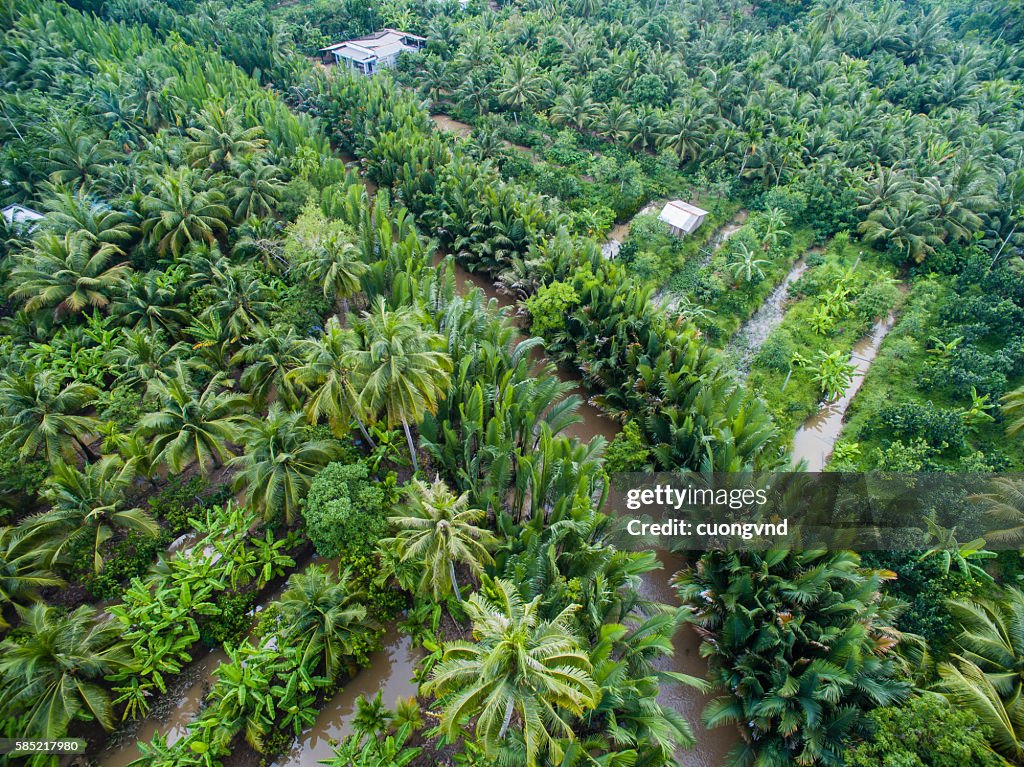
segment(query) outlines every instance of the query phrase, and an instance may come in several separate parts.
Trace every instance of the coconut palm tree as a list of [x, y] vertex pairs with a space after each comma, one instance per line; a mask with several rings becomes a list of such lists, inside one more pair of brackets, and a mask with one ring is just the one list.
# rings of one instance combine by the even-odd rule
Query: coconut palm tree
[[153, 333], [164, 330], [174, 338], [188, 322], [189, 317], [187, 309], [187, 283], [183, 280], [178, 280], [159, 271], [154, 270], [145, 273], [133, 272], [124, 283], [122, 295], [114, 301], [112, 311], [124, 325], [134, 327], [137, 331], [144, 328]]
[[745, 243], [739, 242], [732, 248], [732, 255], [727, 267], [737, 281], [741, 279], [747, 283], [764, 278], [764, 267], [769, 266], [771, 261], [763, 258], [759, 258], [757, 252]]
[[493, 562], [487, 548], [496, 541], [489, 531], [477, 526], [487, 516], [484, 510], [469, 507], [469, 491], [457, 496], [437, 477], [432, 484], [428, 485], [416, 478], [407, 490], [408, 507], [403, 508], [403, 514], [389, 518], [389, 522], [398, 530], [396, 537], [381, 541], [381, 546], [393, 545], [403, 562], [413, 561], [422, 568], [418, 586], [419, 592], [441, 602], [452, 591], [460, 602], [461, 595], [456, 576], [456, 563], [465, 565], [475, 578], [481, 578], [484, 565]]
[[666, 119], [659, 127], [657, 134], [657, 142], [659, 147], [667, 148], [674, 152], [682, 164], [689, 159], [698, 160], [701, 151], [714, 131], [717, 119], [706, 102], [688, 98], [669, 113]]
[[201, 472], [206, 473], [211, 463], [215, 467], [221, 466], [225, 457], [229, 453], [227, 445], [237, 438], [237, 414], [247, 402], [246, 397], [224, 390], [228, 380], [223, 372], [216, 373], [202, 389], [197, 388], [191, 381], [184, 363], [180, 359], [175, 361], [173, 376], [164, 375], [150, 385], [151, 391], [160, 408], [143, 416], [139, 425], [142, 435], [153, 439], [152, 448], [155, 459], [162, 461], [174, 472], [181, 472], [190, 461], [196, 461]]
[[281, 179], [283, 171], [280, 167], [266, 162], [256, 157], [247, 157], [232, 166], [238, 177], [228, 182], [228, 200], [233, 209], [232, 217], [236, 221], [244, 221], [250, 218], [263, 218], [273, 216], [277, 209], [285, 186]]
[[875, 210], [857, 227], [868, 243], [875, 244], [884, 244], [919, 263], [925, 259], [942, 241], [937, 224], [924, 201], [917, 197], [903, 196], [897, 200], [896, 205]]
[[104, 543], [115, 535], [117, 529], [134, 531], [155, 536], [160, 530], [155, 521], [139, 508], [124, 509], [126, 496], [132, 486], [135, 475], [134, 461], [123, 462], [119, 456], [106, 456], [94, 463], [88, 464], [81, 470], [60, 460], [51, 466], [51, 473], [40, 495], [54, 507], [30, 520], [31, 535], [55, 542], [50, 556], [51, 562], [72, 549], [83, 539], [91, 541], [94, 571], [98, 573], [103, 565], [102, 548]]
[[186, 144], [186, 154], [193, 167], [215, 171], [224, 170], [233, 159], [260, 151], [265, 147], [267, 142], [262, 136], [262, 129], [258, 126], [243, 128], [232, 109], [219, 107], [209, 107], [203, 109], [196, 117], [197, 126], [189, 127], [186, 131], [191, 140]]
[[591, 665], [574, 631], [572, 615], [577, 606], [569, 606], [549, 621], [539, 616], [540, 596], [526, 604], [511, 582], [499, 579], [485, 582], [483, 590], [470, 596], [465, 609], [472, 622], [474, 641], [457, 640], [444, 644], [442, 660], [435, 666], [423, 690], [438, 697], [442, 707], [441, 728], [448, 738], [456, 739], [469, 721], [475, 718], [474, 734], [491, 758], [514, 729], [521, 735], [526, 766], [537, 767], [546, 752], [551, 762], [558, 763], [563, 753], [562, 741], [575, 739], [571, 715], [580, 716], [596, 705], [599, 691], [591, 676]]
[[56, 184], [73, 184], [87, 187], [105, 170], [109, 168], [118, 155], [112, 143], [93, 134], [83, 132], [79, 123], [73, 120], [66, 122], [56, 121], [51, 133], [52, 142], [48, 154], [48, 167], [50, 181]]
[[231, 359], [231, 365], [245, 364], [244, 370], [239, 380], [240, 385], [252, 398], [255, 405], [260, 408], [275, 393], [289, 408], [297, 406], [298, 400], [293, 378], [289, 373], [303, 363], [303, 343], [293, 327], [282, 328], [278, 326], [257, 325], [254, 329], [249, 340]]
[[300, 342], [300, 356], [304, 361], [288, 375], [290, 379], [307, 392], [305, 412], [309, 422], [315, 424], [325, 417], [333, 433], [338, 436], [344, 436], [354, 419], [363, 437], [371, 448], [375, 446], [365, 426], [365, 410], [361, 396], [362, 382], [350, 353], [356, 349], [356, 336], [352, 331], [341, 328], [337, 318], [332, 316], [328, 322], [323, 335], [320, 339]]
[[63, 581], [54, 574], [40, 565], [41, 560], [46, 559], [49, 553], [48, 549], [42, 548], [26, 534], [28, 529], [24, 526], [0, 528], [0, 630], [7, 630], [10, 626], [3, 615], [9, 606], [25, 605], [38, 600], [38, 589], [62, 585]]
[[524, 108], [537, 102], [541, 95], [541, 79], [537, 73], [536, 66], [527, 58], [521, 55], [511, 59], [506, 66], [498, 83], [498, 97], [500, 102], [511, 107], [515, 118], [518, 124], [518, 116]]
[[990, 743], [998, 753], [1016, 763], [1024, 760], [1024, 628], [1024, 593], [1010, 586], [995, 598], [947, 602], [950, 613], [959, 624], [960, 632], [954, 640], [958, 651], [952, 654], [949, 663], [939, 663], [940, 680], [937, 687], [954, 706], [971, 710], [990, 731]]
[[246, 447], [244, 453], [231, 459], [229, 465], [238, 469], [235, 479], [235, 488], [246, 491], [247, 501], [253, 509], [261, 510], [268, 520], [282, 515], [289, 525], [293, 522], [299, 510], [300, 503], [317, 472], [338, 455], [340, 447], [336, 441], [312, 439], [307, 425], [303, 423], [301, 414], [285, 412], [278, 403], [274, 403], [264, 417], [246, 416], [239, 420], [238, 441]]
[[123, 255], [125, 246], [132, 241], [138, 231], [134, 214], [123, 212], [98, 202], [80, 188], [55, 187], [54, 194], [43, 201], [46, 210], [45, 227], [57, 235], [76, 234], [93, 249], [108, 245], [115, 247], [117, 255]]
[[142, 230], [161, 255], [168, 252], [175, 257], [179, 256], [192, 244], [202, 242], [213, 243], [217, 235], [226, 233], [231, 214], [230, 210], [222, 204], [223, 196], [218, 190], [201, 190], [194, 173], [187, 168], [182, 168], [152, 180], [153, 191], [142, 199], [141, 207], [143, 214]]
[[134, 656], [120, 639], [121, 629], [115, 621], [100, 618], [94, 608], [84, 605], [69, 613], [44, 603], [18, 609], [22, 623], [0, 646], [0, 708], [9, 713], [25, 711], [25, 718], [19, 723], [26, 737], [53, 739], [64, 737], [72, 720], [96, 721], [107, 730], [113, 729], [115, 719], [108, 692], [102, 684], [106, 677], [129, 666]]
[[439, 400], [445, 396], [448, 390], [452, 365], [450, 357], [443, 351], [443, 339], [439, 334], [424, 329], [412, 309], [404, 308], [389, 311], [383, 298], [379, 296], [370, 311], [364, 313], [355, 323], [356, 348], [347, 355], [361, 382], [360, 398], [365, 412], [376, 415], [382, 414], [389, 429], [403, 426], [415, 472], [419, 466], [409, 424], [420, 422], [426, 413], [436, 413]]
[[339, 231], [335, 228], [329, 228], [305, 265], [308, 276], [321, 286], [325, 297], [341, 301], [343, 314], [348, 314], [348, 299], [359, 292], [361, 288], [360, 278], [370, 269], [360, 258], [359, 252], [354, 243], [355, 233]]
[[322, 669], [325, 676], [333, 680], [337, 678], [357, 641], [379, 628], [369, 616], [364, 603], [367, 597], [365, 591], [353, 584], [348, 570], [335, 577], [322, 565], [311, 565], [303, 572], [292, 575], [288, 582], [288, 587], [277, 602], [277, 610], [280, 617], [284, 642], [299, 647], [304, 667], [312, 669]]
[[255, 270], [248, 266], [228, 266], [224, 268], [214, 264], [211, 270], [211, 282], [206, 289], [211, 299], [203, 316], [215, 315], [220, 321], [228, 339], [233, 343], [241, 339], [247, 338], [254, 328], [266, 322], [275, 306], [275, 294]]
[[98, 422], [95, 418], [80, 414], [100, 396], [97, 388], [80, 382], [72, 382], [62, 387], [59, 377], [48, 371], [29, 370], [0, 377], [0, 421], [6, 432], [4, 439], [17, 447], [21, 456], [26, 458], [35, 456], [41, 451], [46, 460], [52, 463], [71, 454], [71, 445], [75, 444], [87, 460], [94, 457], [85, 440], [91, 435], [98, 433]]
[[109, 305], [112, 294], [118, 291], [131, 270], [126, 263], [110, 264], [111, 259], [121, 251], [117, 246], [109, 243], [93, 246], [85, 236], [79, 233], [59, 235], [44, 233], [33, 239], [30, 249], [17, 257], [10, 279], [12, 285], [11, 298], [25, 299], [25, 309], [29, 312], [52, 307], [55, 320], [63, 315], [78, 314], [88, 307], [104, 309]]

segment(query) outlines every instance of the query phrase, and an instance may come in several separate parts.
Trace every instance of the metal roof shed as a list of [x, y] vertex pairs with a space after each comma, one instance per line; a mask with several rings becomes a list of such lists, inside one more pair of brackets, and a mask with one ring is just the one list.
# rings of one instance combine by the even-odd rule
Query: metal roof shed
[[708, 212], [700, 208], [680, 200], [674, 200], [667, 203], [659, 216], [659, 220], [665, 222], [673, 234], [679, 237], [693, 233], [703, 222]]

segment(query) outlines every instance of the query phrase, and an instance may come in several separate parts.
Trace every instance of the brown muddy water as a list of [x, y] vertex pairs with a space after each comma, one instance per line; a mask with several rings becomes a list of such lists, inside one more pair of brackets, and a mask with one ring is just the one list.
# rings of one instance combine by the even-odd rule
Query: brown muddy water
[[736, 367], [741, 376], [745, 378], [750, 369], [751, 362], [771, 333], [781, 322], [785, 314], [789, 286], [803, 275], [807, 268], [805, 258], [801, 257], [779, 285], [775, 287], [755, 313], [742, 325], [733, 338], [727, 349], [736, 359]]
[[862, 385], [867, 372], [875, 359], [883, 341], [895, 323], [895, 314], [891, 314], [875, 324], [870, 334], [858, 341], [851, 354], [850, 362], [855, 368], [852, 381], [843, 396], [834, 402], [823, 404], [817, 413], [806, 420], [795, 435], [792, 452], [794, 464], [802, 460], [806, 461], [806, 471], [819, 472], [823, 470], [844, 427], [844, 416], [854, 397]]
[[[705, 694], [685, 685], [668, 683], [662, 685], [658, 698], [661, 703], [681, 713], [691, 725], [696, 741], [694, 748], [678, 751], [677, 759], [682, 767], [722, 767], [727, 754], [740, 741], [737, 730], [730, 727], [720, 727], [709, 730], [703, 727], [701, 716], [704, 707], [714, 696], [714, 692]], [[659, 670], [679, 672], [703, 679], [707, 677], [708, 669], [707, 662], [699, 654], [700, 639], [691, 626], [685, 625], [676, 635], [673, 642], [674, 656], [660, 659]], [[648, 600], [675, 606], [679, 605], [679, 599], [669, 580], [685, 563], [681, 556], [660, 550], [658, 556], [663, 568], [645, 574], [640, 590], [641, 596]]]
[[472, 132], [472, 127], [465, 123], [456, 120], [444, 114], [434, 114], [429, 117], [439, 129], [452, 133], [462, 137], [468, 137]]
[[164, 696], [154, 703], [150, 715], [139, 723], [137, 729], [125, 731], [118, 744], [109, 748], [99, 757], [98, 762], [105, 767], [125, 767], [133, 761], [142, 757], [138, 742], [150, 743], [158, 734], [166, 737], [168, 745], [173, 744], [188, 734], [188, 724], [199, 714], [204, 700], [214, 683], [214, 670], [229, 659], [220, 648], [208, 652], [205, 656], [194, 661], [186, 668]]
[[332, 744], [352, 734], [352, 722], [357, 700], [361, 695], [371, 700], [378, 692], [382, 692], [382, 704], [392, 709], [398, 699], [416, 695], [418, 686], [413, 679], [423, 651], [414, 645], [409, 636], [398, 632], [394, 626], [390, 626], [383, 637], [381, 650], [371, 656], [369, 666], [359, 671], [322, 709], [314, 726], [302, 734], [289, 750], [273, 763], [273, 767], [308, 767], [333, 756]]

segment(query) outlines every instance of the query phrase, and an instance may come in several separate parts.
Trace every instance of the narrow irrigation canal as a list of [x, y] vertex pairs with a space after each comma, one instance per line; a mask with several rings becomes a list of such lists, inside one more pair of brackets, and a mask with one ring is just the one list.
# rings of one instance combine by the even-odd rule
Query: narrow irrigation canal
[[842, 397], [833, 402], [823, 404], [816, 414], [807, 419], [795, 435], [792, 453], [794, 463], [805, 461], [807, 471], [818, 472], [823, 470], [843, 429], [845, 413], [862, 385], [867, 372], [877, 356], [881, 344], [895, 323], [896, 315], [891, 313], [873, 326], [871, 333], [856, 343], [849, 362], [854, 366], [853, 379]]
[[789, 286], [802, 276], [807, 269], [806, 256], [816, 252], [821, 252], [821, 248], [813, 248], [797, 261], [781, 283], [775, 287], [755, 313], [739, 329], [726, 349], [736, 361], [736, 367], [741, 376], [745, 378], [757, 353], [773, 331], [782, 321], [785, 315]]
[[414, 645], [410, 637], [400, 633], [393, 624], [386, 631], [382, 641], [382, 649], [371, 656], [369, 666], [359, 671], [322, 709], [314, 726], [305, 732], [286, 753], [273, 763], [272, 767], [308, 767], [333, 756], [332, 744], [352, 734], [352, 725], [358, 698], [362, 696], [371, 699], [380, 691], [384, 706], [393, 707], [398, 699], [416, 695], [418, 686], [413, 678], [422, 656], [421, 649]]
[[[724, 727], [707, 730], [701, 725], [701, 712], [714, 694], [703, 694], [686, 685], [669, 683], [662, 686], [659, 697], [661, 703], [683, 714], [692, 726], [696, 741], [693, 748], [680, 751], [677, 757], [682, 767], [722, 767], [728, 752], [738, 743], [738, 733], [734, 728]], [[677, 672], [700, 678], [707, 677], [707, 663], [699, 654], [700, 639], [692, 627], [686, 624], [673, 640], [674, 656], [661, 659], [660, 670]], [[658, 556], [663, 568], [645, 574], [640, 590], [641, 596], [647, 600], [675, 606], [679, 604], [678, 597], [670, 582], [671, 577], [685, 564], [681, 556], [667, 552], [659, 552]]]

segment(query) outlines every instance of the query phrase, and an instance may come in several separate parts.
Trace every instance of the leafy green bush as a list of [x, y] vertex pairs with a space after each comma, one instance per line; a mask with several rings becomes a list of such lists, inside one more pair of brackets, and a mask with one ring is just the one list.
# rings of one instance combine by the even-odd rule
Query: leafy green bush
[[98, 599], [107, 599], [118, 596], [123, 590], [122, 584], [135, 577], [144, 575], [156, 559], [158, 553], [166, 548], [172, 537], [165, 530], [160, 535], [150, 536], [130, 531], [125, 538], [109, 544], [104, 553], [103, 569], [97, 574], [93, 565], [91, 548], [86, 551], [80, 566], [77, 570], [75, 580], [83, 584], [92, 596]]
[[643, 471], [649, 466], [651, 459], [651, 451], [643, 440], [640, 431], [639, 426], [635, 421], [631, 420], [626, 423], [621, 431], [606, 449], [604, 467], [608, 474], [623, 472]]
[[197, 509], [214, 506], [222, 503], [232, 496], [230, 488], [225, 485], [211, 489], [209, 482], [202, 476], [196, 475], [186, 481], [179, 477], [172, 478], [167, 486], [156, 495], [149, 499], [150, 510], [154, 517], [164, 522], [172, 535], [177, 536], [191, 530], [190, 517], [194, 515]]
[[887, 406], [880, 409], [871, 420], [866, 430], [868, 434], [872, 433], [890, 435], [895, 439], [906, 440], [923, 439], [930, 446], [937, 449], [960, 449], [965, 445], [966, 430], [960, 413], [949, 409], [938, 407], [931, 402], [905, 402], [900, 404]]
[[988, 731], [970, 710], [952, 707], [943, 699], [933, 694], [911, 698], [904, 706], [878, 708], [867, 715], [867, 724], [873, 731], [870, 737], [846, 753], [846, 767], [973, 767], [997, 767], [1005, 763], [990, 750], [987, 741]]
[[314, 478], [307, 496], [302, 503], [302, 514], [306, 524], [307, 534], [320, 556], [331, 558], [345, 554], [353, 556], [372, 553], [378, 539], [386, 535], [388, 507], [383, 489], [375, 482], [369, 479], [369, 469], [363, 462], [344, 464], [334, 462], [329, 464]]
[[572, 309], [579, 305], [580, 298], [571, 284], [556, 281], [541, 287], [534, 296], [530, 297], [526, 302], [526, 306], [532, 318], [532, 329], [535, 335], [546, 337], [556, 334], [564, 329], [566, 321]]

